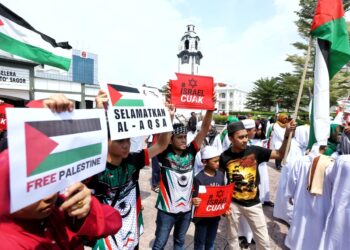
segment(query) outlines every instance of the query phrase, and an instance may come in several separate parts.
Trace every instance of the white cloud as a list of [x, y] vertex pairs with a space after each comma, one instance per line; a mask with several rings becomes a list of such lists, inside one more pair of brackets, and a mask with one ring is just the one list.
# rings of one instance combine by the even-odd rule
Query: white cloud
[[294, 51], [290, 44], [298, 40], [297, 29], [293, 21], [297, 19], [294, 13], [298, 6], [295, 1], [275, 0], [276, 10], [276, 14], [265, 20], [256, 21], [242, 33], [238, 39], [233, 41], [228, 40], [229, 31], [224, 27], [209, 30], [204, 32], [202, 38], [206, 45], [204, 55], [207, 56], [203, 64], [202, 70], [215, 76], [217, 81], [232, 83], [246, 89], [252, 87], [251, 83], [262, 77], [276, 76], [280, 73], [292, 71], [293, 69], [290, 63], [284, 61], [287, 55]]
[[293, 49], [290, 44], [298, 39], [296, 33], [296, 28], [293, 22], [295, 18], [294, 12], [297, 8], [296, 0], [274, 0], [276, 14], [268, 19], [257, 21], [247, 28], [238, 39], [233, 40], [229, 30], [226, 26], [206, 28], [200, 26], [204, 17], [198, 16], [186, 17], [176, 9], [178, 4], [188, 4], [183, 0], [129, 0], [125, 1], [107, 0], [102, 1], [92, 0], [67, 0], [57, 1], [37, 0], [33, 1], [21, 0], [3, 0], [2, 3], [24, 18], [36, 28], [60, 41], [67, 40], [77, 49], [82, 49], [99, 54], [99, 78], [111, 82], [128, 82], [136, 84], [145, 83], [161, 87], [169, 79], [175, 77], [174, 73], [177, 69], [177, 55], [179, 42], [187, 24], [192, 23], [196, 25], [196, 29], [201, 39], [201, 47], [204, 55], [200, 71], [203, 75], [213, 75], [216, 81], [221, 81], [246, 86], [261, 77], [274, 76], [286, 71], [292, 71], [291, 65], [284, 61], [287, 53], [291, 53]]

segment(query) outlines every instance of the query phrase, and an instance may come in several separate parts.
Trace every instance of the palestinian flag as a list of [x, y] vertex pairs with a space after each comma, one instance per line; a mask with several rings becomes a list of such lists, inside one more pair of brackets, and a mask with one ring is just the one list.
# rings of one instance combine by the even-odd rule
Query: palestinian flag
[[38, 31], [34, 28], [21, 17], [0, 3], [0, 49], [12, 54], [31, 60], [40, 64], [46, 64], [69, 71], [71, 62], [71, 47], [68, 42], [58, 43], [52, 38]]
[[143, 107], [144, 105], [143, 97], [144, 97], [140, 92], [138, 88], [122, 85], [111, 84], [107, 84], [107, 86], [111, 101], [113, 106], [117, 106], [119, 107], [123, 106], [134, 107]]
[[[62, 167], [75, 162], [101, 154], [102, 150], [102, 144], [92, 138], [90, 144], [86, 145], [79, 140], [74, 140], [74, 135], [84, 133], [101, 130], [100, 120], [97, 118], [92, 118], [90, 119], [41, 121], [25, 122], [25, 135], [27, 176], [33, 176], [48, 171]], [[69, 147], [66, 146], [70, 143]]]
[[[310, 138], [309, 145], [313, 145], [313, 143], [317, 142], [321, 145], [326, 145], [329, 137], [330, 125], [330, 111], [329, 82], [333, 77], [350, 59], [350, 53], [349, 40], [346, 23], [344, 17], [344, 12], [341, 0], [319, 0], [316, 9], [311, 29], [311, 35], [316, 38], [314, 77], [314, 85], [313, 106], [310, 130]], [[312, 141], [313, 135], [316, 141]]]

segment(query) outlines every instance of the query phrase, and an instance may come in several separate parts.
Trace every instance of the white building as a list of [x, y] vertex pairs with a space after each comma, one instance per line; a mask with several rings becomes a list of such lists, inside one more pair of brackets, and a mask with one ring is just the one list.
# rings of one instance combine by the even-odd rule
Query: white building
[[231, 111], [247, 111], [246, 106], [245, 108], [246, 100], [246, 99], [248, 92], [239, 89], [233, 85], [218, 83], [215, 89], [217, 97], [216, 108], [217, 108], [217, 112], [221, 113], [224, 112], [227, 114]]

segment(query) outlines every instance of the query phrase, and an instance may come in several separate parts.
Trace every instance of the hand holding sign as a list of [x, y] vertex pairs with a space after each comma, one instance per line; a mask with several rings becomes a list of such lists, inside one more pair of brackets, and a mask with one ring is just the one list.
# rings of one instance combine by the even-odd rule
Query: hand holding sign
[[98, 94], [95, 99], [96, 103], [96, 108], [98, 108], [103, 109], [101, 108], [107, 109], [108, 105], [108, 100], [109, 102], [108, 96], [106, 92], [104, 90], [100, 89], [98, 93]]
[[73, 111], [74, 107], [74, 106], [73, 102], [68, 99], [67, 97], [62, 94], [57, 94], [59, 95], [54, 95], [47, 99], [43, 101], [43, 106], [51, 109], [52, 112], [60, 112], [69, 111], [69, 112]]
[[80, 182], [78, 182], [68, 187], [64, 195], [66, 199], [62, 205], [60, 206], [60, 210], [63, 211], [67, 211], [68, 215], [72, 217], [75, 216], [79, 219], [83, 218], [87, 216], [90, 210], [91, 196], [91, 190], [86, 187], [85, 185]]

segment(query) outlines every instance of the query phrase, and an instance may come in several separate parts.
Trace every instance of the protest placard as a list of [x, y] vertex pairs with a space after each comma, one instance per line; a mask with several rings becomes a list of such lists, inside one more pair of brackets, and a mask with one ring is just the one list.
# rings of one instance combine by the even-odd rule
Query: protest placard
[[72, 112], [54, 113], [47, 109], [39, 109], [12, 108], [6, 110], [8, 122], [8, 136], [9, 152], [10, 174], [10, 211], [14, 212], [22, 208], [54, 193], [63, 190], [68, 186], [103, 171], [105, 168], [107, 152], [107, 131], [106, 120], [104, 110], [76, 110]]
[[201, 202], [199, 206], [195, 208], [194, 215], [193, 217], [214, 217], [219, 216], [225, 213], [229, 209], [231, 201], [234, 188], [234, 184], [232, 183], [225, 186], [199, 186], [198, 198], [201, 198]]
[[108, 92], [109, 104], [107, 112], [111, 140], [115, 140], [128, 138], [172, 131], [172, 125], [169, 113], [165, 106], [161, 95], [157, 89], [141, 87], [139, 88], [131, 86], [118, 84], [109, 84], [101, 83], [101, 88]]
[[213, 100], [214, 88], [214, 84], [213, 77], [205, 76], [192, 75], [176, 73], [178, 80], [170, 80], [170, 84], [171, 98], [170, 103], [174, 105], [176, 108], [193, 109], [208, 110], [212, 110], [215, 108], [215, 104]]

